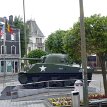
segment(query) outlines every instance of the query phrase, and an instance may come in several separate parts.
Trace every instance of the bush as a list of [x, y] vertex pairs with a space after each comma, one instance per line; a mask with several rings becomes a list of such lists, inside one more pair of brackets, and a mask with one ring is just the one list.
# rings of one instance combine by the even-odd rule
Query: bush
[[[46, 51], [41, 50], [39, 49], [35, 49], [37, 50], [33, 50], [29, 52], [27, 57], [30, 58], [40, 58], [45, 55], [46, 55]], [[40, 62], [40, 60], [29, 60], [29, 64], [32, 64]]]

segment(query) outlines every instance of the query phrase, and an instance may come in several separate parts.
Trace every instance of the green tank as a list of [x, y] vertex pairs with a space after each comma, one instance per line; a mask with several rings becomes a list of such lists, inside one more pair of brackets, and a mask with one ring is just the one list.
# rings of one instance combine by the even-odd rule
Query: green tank
[[[39, 63], [33, 64], [29, 70], [25, 72], [20, 72], [18, 75], [18, 79], [21, 84], [24, 84], [38, 82], [42, 81], [57, 80], [65, 80], [72, 79], [76, 80], [74, 79], [80, 79], [81, 81], [82, 77], [82, 70], [80, 65], [78, 64], [76, 64], [72, 63], [74, 64], [69, 63], [68, 56], [67, 54], [50, 54], [45, 56], [44, 56], [40, 59], [42, 59], [41, 63]], [[54, 83], [56, 82], [51, 83], [51, 86], [57, 84], [55, 85], [62, 86], [66, 86], [70, 85], [75, 82], [74, 81], [72, 82], [64, 81], [66, 82], [62, 81], [64, 82], [58, 82]], [[94, 71], [94, 69], [90, 67], [87, 67], [87, 79], [90, 80], [92, 79], [92, 74]], [[43, 83], [41, 86], [45, 86]]]

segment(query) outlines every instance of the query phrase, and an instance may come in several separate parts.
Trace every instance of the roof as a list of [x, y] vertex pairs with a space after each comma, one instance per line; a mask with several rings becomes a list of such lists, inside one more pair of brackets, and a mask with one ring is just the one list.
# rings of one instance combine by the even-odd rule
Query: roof
[[32, 20], [28, 20], [30, 21], [27, 21], [28, 26], [30, 30], [29, 34], [32, 36], [37, 36], [44, 37], [44, 35], [38, 26], [36, 22], [37, 21]]

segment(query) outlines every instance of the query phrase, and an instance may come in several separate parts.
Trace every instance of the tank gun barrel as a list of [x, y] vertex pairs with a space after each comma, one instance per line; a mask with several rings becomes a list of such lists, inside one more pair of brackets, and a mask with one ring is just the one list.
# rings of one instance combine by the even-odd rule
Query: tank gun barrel
[[[17, 60], [15, 59], [20, 60], [32, 60], [41, 61], [43, 59], [39, 58], [16, 58], [12, 57], [14, 58], [4, 58], [7, 60]], [[3, 60], [3, 58], [0, 58], [0, 60]]]

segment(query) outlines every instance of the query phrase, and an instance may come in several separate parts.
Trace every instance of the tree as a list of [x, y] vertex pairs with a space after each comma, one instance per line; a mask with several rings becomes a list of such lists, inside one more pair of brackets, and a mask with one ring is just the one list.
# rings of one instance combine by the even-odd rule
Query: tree
[[[45, 55], [46, 55], [46, 52], [42, 50], [36, 49], [37, 50], [33, 50], [28, 53], [27, 57], [30, 58], [40, 58]], [[29, 64], [33, 64], [38, 62], [38, 60], [29, 60]]]
[[[69, 57], [72, 62], [70, 63], [74, 62], [79, 63], [81, 63], [81, 59], [80, 55], [81, 57], [80, 50], [80, 36], [79, 38], [77, 33], [75, 34], [76, 33], [74, 32], [75, 30], [73, 29], [78, 29], [79, 27], [80, 26], [76, 26], [72, 29], [71, 27], [71, 29], [67, 31], [66, 35], [63, 39], [63, 43], [64, 43], [63, 47], [65, 51], [69, 56]], [[76, 35], [74, 36], [74, 35], [74, 34]]]
[[[19, 15], [18, 17], [16, 16], [15, 15], [14, 22], [14, 26], [20, 29], [20, 35], [21, 49], [21, 57], [24, 57], [25, 53], [25, 43], [24, 32], [24, 28], [23, 17], [22, 19]], [[26, 26], [26, 31], [27, 33], [26, 34], [28, 34], [28, 31], [29, 31], [27, 25]], [[28, 39], [29, 41], [28, 35], [27, 36], [27, 45], [28, 43]]]
[[57, 31], [49, 35], [45, 43], [45, 46], [48, 51], [54, 53], [65, 53], [63, 47], [63, 37], [65, 36], [66, 32], [66, 31], [61, 30], [57, 30]]
[[93, 16], [85, 18], [86, 35], [87, 41], [87, 52], [90, 53], [95, 53], [99, 58], [100, 63], [102, 71], [103, 80], [105, 92], [106, 96], [107, 94], [107, 80], [106, 75], [105, 60], [105, 56], [107, 53], [107, 28], [106, 30], [107, 24], [107, 17], [99, 15], [93, 15]]
[[[105, 56], [107, 53], [107, 17], [99, 15], [96, 15], [95, 13], [95, 15], [88, 17], [85, 18], [85, 28], [86, 38], [86, 42], [87, 54], [96, 54], [99, 58], [99, 59], [101, 66], [103, 78], [104, 87], [106, 96], [107, 94], [107, 81], [106, 76], [105, 61]], [[73, 41], [69, 43], [64, 46], [67, 47], [68, 45], [68, 48], [69, 49], [65, 48], [66, 50], [69, 54], [72, 52], [74, 52], [74, 54], [79, 54], [80, 52], [80, 24], [78, 21], [77, 24], [76, 22], [71, 30], [71, 35], [69, 35], [66, 39], [66, 41], [70, 39]], [[70, 50], [70, 45], [73, 49]]]

